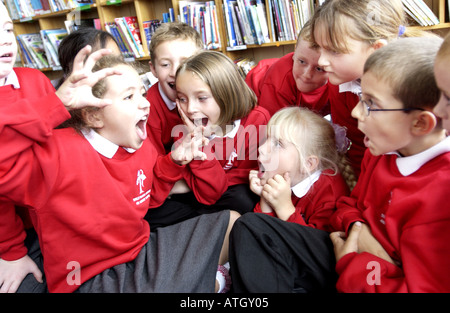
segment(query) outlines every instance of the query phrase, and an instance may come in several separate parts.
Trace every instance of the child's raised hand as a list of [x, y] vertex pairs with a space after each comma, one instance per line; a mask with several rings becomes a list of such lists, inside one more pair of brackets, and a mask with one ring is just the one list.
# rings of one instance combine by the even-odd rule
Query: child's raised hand
[[262, 191], [263, 187], [261, 184], [261, 181], [259, 177], [258, 176], [258, 171], [256, 170], [250, 170], [249, 175], [249, 180], [250, 184], [249, 186], [252, 192], [254, 192], [256, 195], [261, 196]]
[[285, 221], [295, 212], [295, 208], [292, 202], [291, 197], [291, 181], [288, 173], [286, 173], [282, 176], [278, 174], [271, 178], [267, 182], [264, 186], [261, 194], [262, 196], [272, 208], [276, 213], [279, 218]]
[[72, 72], [56, 92], [56, 94], [69, 111], [75, 109], [89, 106], [102, 107], [110, 104], [111, 100], [102, 99], [95, 97], [92, 93], [92, 87], [100, 80], [106, 77], [114, 75], [119, 75], [122, 73], [116, 69], [108, 68], [96, 72], [92, 72], [92, 69], [96, 62], [102, 57], [111, 53], [111, 50], [107, 49], [101, 49], [90, 54], [92, 47], [88, 45], [79, 51], [74, 60]]
[[189, 133], [175, 143], [175, 149], [172, 150], [171, 156], [172, 160], [179, 165], [184, 165], [190, 163], [194, 159], [202, 160], [203, 161], [207, 159], [207, 154], [201, 151], [201, 147], [206, 146], [209, 142], [207, 138], [202, 135], [203, 131], [203, 126], [198, 126], [200, 127], [195, 127], [193, 132]]

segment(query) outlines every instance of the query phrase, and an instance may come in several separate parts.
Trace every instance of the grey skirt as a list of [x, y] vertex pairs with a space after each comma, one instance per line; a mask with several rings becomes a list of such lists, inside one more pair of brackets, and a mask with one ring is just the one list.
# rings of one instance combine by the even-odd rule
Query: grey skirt
[[155, 232], [151, 232], [149, 241], [144, 246], [134, 261], [117, 265], [100, 273], [84, 283], [78, 288], [77, 292], [88, 293], [117, 293], [121, 292], [126, 293], [156, 292], [173, 293], [197, 293], [214, 292], [215, 280], [219, 257], [229, 220], [229, 211], [223, 211], [216, 213], [202, 215], [171, 226], [158, 228]]

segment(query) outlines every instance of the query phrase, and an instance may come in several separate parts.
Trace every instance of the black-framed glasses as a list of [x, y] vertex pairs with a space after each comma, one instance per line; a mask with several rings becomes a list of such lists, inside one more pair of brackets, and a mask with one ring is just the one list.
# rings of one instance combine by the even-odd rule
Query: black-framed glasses
[[377, 111], [399, 111], [408, 112], [416, 110], [421, 111], [426, 111], [422, 108], [407, 108], [387, 109], [373, 109], [372, 107], [374, 104], [373, 100], [369, 99], [370, 100], [366, 100], [362, 99], [362, 93], [358, 93], [359, 100], [363, 106], [363, 109], [366, 116], [370, 116], [370, 112]]

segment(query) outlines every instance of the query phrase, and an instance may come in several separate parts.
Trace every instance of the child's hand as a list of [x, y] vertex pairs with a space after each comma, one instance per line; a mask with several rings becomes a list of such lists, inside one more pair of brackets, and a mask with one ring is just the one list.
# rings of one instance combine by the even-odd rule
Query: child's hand
[[395, 265], [399, 265], [398, 262], [394, 261], [389, 255], [383, 247], [376, 239], [372, 234], [369, 228], [366, 224], [362, 223], [361, 227], [361, 231], [358, 240], [358, 253], [366, 252], [370, 253], [379, 257]]
[[37, 281], [41, 283], [43, 282], [42, 278], [42, 274], [34, 261], [27, 255], [15, 261], [6, 261], [0, 258], [0, 293], [15, 293], [19, 287], [23, 280], [29, 273], [33, 274]]
[[179, 114], [184, 124], [187, 128], [189, 132], [194, 132], [195, 126], [193, 122], [189, 119], [181, 108], [180, 104], [178, 99], [176, 99], [176, 103]]
[[358, 252], [358, 240], [360, 235], [361, 229], [361, 222], [356, 222], [351, 229], [347, 238], [345, 238], [345, 232], [334, 232], [329, 235], [334, 246], [334, 250], [336, 259], [337, 262], [344, 256], [349, 253]]
[[295, 208], [292, 203], [291, 196], [291, 183], [290, 178], [288, 173], [286, 173], [282, 176], [278, 174], [271, 178], [267, 182], [263, 187], [262, 196], [268, 203], [276, 213], [279, 218], [285, 221], [295, 212]]
[[205, 146], [210, 142], [202, 134], [204, 127], [200, 126], [195, 128], [193, 132], [188, 134], [179, 140], [175, 144], [176, 148], [172, 151], [171, 156], [172, 160], [179, 165], [184, 165], [190, 163], [194, 159], [198, 159], [203, 161], [207, 159], [207, 155], [201, 151], [201, 147]]
[[[102, 57], [111, 53], [111, 50], [107, 49], [101, 49], [90, 54], [92, 48], [88, 45], [79, 51], [74, 60], [72, 72], [56, 92], [56, 94], [69, 111], [75, 109], [89, 106], [102, 107], [111, 104], [110, 100], [96, 98], [92, 93], [92, 88], [99, 80], [112, 75], [119, 75], [122, 73], [116, 69], [106, 68], [93, 73], [92, 69], [96, 62]], [[83, 61], [88, 56], [86, 62]]]
[[258, 176], [258, 171], [256, 170], [251, 170], [249, 173], [249, 180], [250, 184], [249, 186], [252, 192], [254, 192], [256, 195], [261, 196], [262, 191], [263, 187], [261, 184], [261, 181], [259, 177]]

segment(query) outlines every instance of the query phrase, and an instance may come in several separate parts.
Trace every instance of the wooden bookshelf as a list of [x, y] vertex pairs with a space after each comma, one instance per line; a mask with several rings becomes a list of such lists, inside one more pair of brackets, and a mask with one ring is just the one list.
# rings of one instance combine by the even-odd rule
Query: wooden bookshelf
[[[178, 20], [179, 10], [179, 0], [97, 0], [97, 2], [80, 10], [79, 15], [81, 19], [90, 18], [99, 18], [103, 29], [105, 22], [113, 22], [115, 17], [132, 16], [137, 16], [142, 40], [142, 44], [145, 56], [137, 59], [148, 64], [149, 57], [148, 46], [145, 39], [143, 22], [148, 20], [157, 19], [162, 19], [162, 14], [169, 11], [169, 8], [173, 8], [176, 17]], [[219, 50], [233, 59], [245, 57], [253, 59], [257, 62], [262, 59], [280, 57], [294, 50], [295, 40], [283, 41], [275, 41], [271, 34], [270, 43], [248, 45], [243, 49], [231, 49], [227, 48], [227, 31], [222, 6], [225, 0], [215, 0], [218, 24], [221, 46]], [[38, 32], [42, 29], [64, 28], [64, 21], [73, 17], [75, 8], [62, 11], [35, 16], [31, 18], [22, 19], [13, 21], [15, 29], [16, 35], [27, 33], [34, 33]], [[432, 10], [439, 19], [440, 23], [437, 25], [424, 27], [418, 26], [412, 26], [428, 30], [437, 31], [445, 34], [450, 28], [450, 23], [448, 20], [448, 7], [447, 0], [425, 0], [426, 3]], [[267, 21], [269, 21], [271, 12], [267, 6], [266, 9]], [[50, 69], [42, 70], [47, 73], [53, 71]]]

